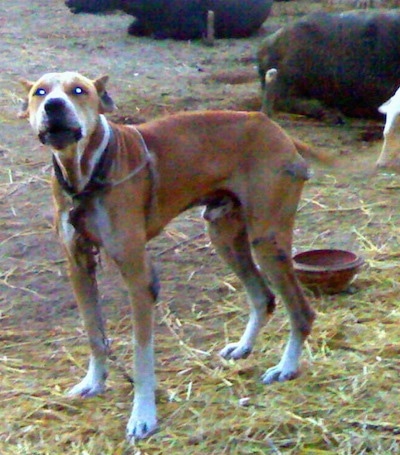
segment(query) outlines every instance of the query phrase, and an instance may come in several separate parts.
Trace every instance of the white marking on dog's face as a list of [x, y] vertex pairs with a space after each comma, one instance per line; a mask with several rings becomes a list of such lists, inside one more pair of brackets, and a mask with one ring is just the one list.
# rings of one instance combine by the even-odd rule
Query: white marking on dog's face
[[54, 148], [61, 150], [70, 144], [89, 137], [95, 129], [98, 119], [100, 102], [96, 87], [92, 81], [77, 73], [70, 72], [62, 73], [48, 73], [41, 77], [32, 87], [28, 95], [29, 111], [29, 119], [33, 129], [43, 143], [50, 145]]

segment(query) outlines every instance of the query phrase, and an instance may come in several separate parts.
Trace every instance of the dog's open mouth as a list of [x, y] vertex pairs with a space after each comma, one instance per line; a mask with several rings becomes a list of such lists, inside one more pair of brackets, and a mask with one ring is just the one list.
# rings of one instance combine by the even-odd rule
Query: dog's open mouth
[[80, 127], [67, 127], [63, 125], [56, 124], [50, 126], [44, 130], [39, 133], [39, 139], [44, 145], [49, 145], [58, 150], [62, 150], [67, 146], [77, 142], [82, 138], [82, 132]]

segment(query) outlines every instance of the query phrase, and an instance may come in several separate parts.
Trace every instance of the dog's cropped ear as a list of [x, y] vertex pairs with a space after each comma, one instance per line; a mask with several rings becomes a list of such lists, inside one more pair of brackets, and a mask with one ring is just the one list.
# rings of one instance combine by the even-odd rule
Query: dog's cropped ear
[[[18, 117], [21, 118], [27, 118], [29, 115], [29, 108], [28, 99], [26, 98], [22, 100], [21, 99], [20, 109], [18, 113]], [[29, 93], [34, 84], [34, 83], [25, 79], [19, 79], [19, 83], [24, 87], [27, 93]]]
[[106, 85], [109, 79], [109, 75], [105, 75], [98, 78], [93, 81], [99, 96], [100, 102], [100, 113], [111, 112], [116, 108], [114, 102], [107, 92], [106, 89]]

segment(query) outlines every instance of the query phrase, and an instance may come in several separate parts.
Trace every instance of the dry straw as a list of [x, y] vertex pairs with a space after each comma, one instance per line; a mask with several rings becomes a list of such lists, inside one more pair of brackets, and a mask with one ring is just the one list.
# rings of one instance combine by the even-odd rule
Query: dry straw
[[[279, 360], [288, 331], [287, 317], [279, 301], [276, 313], [261, 335], [250, 358], [237, 362], [221, 360], [218, 350], [241, 335], [248, 313], [242, 285], [220, 261], [206, 238], [198, 211], [189, 212], [175, 222], [149, 248], [160, 270], [163, 288], [157, 308], [156, 346], [160, 432], [131, 448], [123, 440], [133, 392], [130, 312], [125, 292], [112, 264], [104, 257], [100, 271], [100, 289], [112, 344], [108, 390], [100, 397], [82, 401], [66, 399], [65, 393], [85, 372], [88, 349], [65, 272], [64, 260], [51, 225], [52, 216], [47, 158], [38, 144], [32, 150], [27, 128], [13, 142], [14, 148], [0, 146], [0, 423], [0, 455], [201, 455], [269, 454], [274, 455], [384, 455], [400, 453], [399, 374], [400, 370], [399, 305], [400, 221], [398, 176], [371, 174], [378, 147], [358, 140], [360, 128], [321, 126], [304, 119], [282, 115], [277, 118], [290, 133], [341, 158], [337, 169], [315, 169], [315, 177], [307, 184], [296, 225], [295, 250], [333, 246], [355, 250], [365, 258], [366, 264], [348, 293], [318, 298], [309, 296], [319, 315], [303, 355], [302, 376], [293, 382], [263, 386], [258, 377]], [[52, 66], [66, 66], [76, 54], [104, 70], [103, 57], [109, 45], [117, 62], [119, 54], [126, 51], [124, 66], [106, 62], [112, 72], [124, 103], [113, 119], [130, 121], [125, 112], [137, 113], [137, 120], [184, 108], [259, 108], [259, 89], [256, 81], [236, 85], [210, 77], [203, 86], [201, 71], [185, 71], [177, 76], [178, 83], [190, 74], [190, 98], [181, 87], [159, 91], [160, 78], [142, 78], [136, 87], [131, 53], [135, 43], [123, 36], [126, 17], [85, 17], [85, 27], [65, 29], [66, 13], [61, 2], [45, 2], [49, 30], [42, 30], [28, 42], [18, 41], [14, 49], [21, 49], [21, 59], [28, 55], [25, 71], [44, 69], [33, 59], [44, 52]], [[219, 64], [218, 73], [254, 66], [253, 51], [256, 41], [249, 41], [243, 55], [239, 55], [239, 42], [221, 42], [201, 55], [200, 69]], [[308, 9], [321, 8], [321, 2], [303, 1], [274, 3], [274, 17], [282, 23]], [[1, 11], [10, 15], [15, 9], [25, 28], [21, 8], [35, 8], [26, 2], [8, 2]], [[155, 58], [159, 59], [163, 49], [173, 46], [142, 40], [139, 46], [157, 46]], [[14, 125], [12, 119], [1, 111], [2, 132]], [[200, 54], [203, 49], [187, 43], [175, 46], [173, 52], [183, 48]], [[1, 88], [1, 108], [8, 107], [7, 93]], [[38, 43], [46, 35], [46, 46], [37, 51], [30, 46]], [[1, 77], [0, 83], [9, 90], [9, 81]], [[118, 33], [107, 25], [119, 23]], [[5, 39], [12, 40], [14, 35], [4, 33]], [[76, 57], [75, 66], [83, 62]]]

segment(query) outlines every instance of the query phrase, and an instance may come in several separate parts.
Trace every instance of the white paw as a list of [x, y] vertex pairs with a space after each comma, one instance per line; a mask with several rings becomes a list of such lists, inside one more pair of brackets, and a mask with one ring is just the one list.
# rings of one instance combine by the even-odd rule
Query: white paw
[[148, 437], [154, 433], [157, 430], [158, 426], [156, 417], [142, 418], [137, 418], [132, 415], [127, 426], [126, 433], [127, 438], [128, 442], [133, 443], [137, 440], [143, 439]]
[[300, 370], [285, 370], [279, 364], [269, 369], [262, 375], [261, 380], [264, 384], [271, 384], [274, 382], [283, 382], [297, 378], [300, 374]]
[[239, 359], [246, 358], [250, 355], [252, 351], [252, 347], [247, 345], [242, 345], [239, 343], [233, 343], [229, 344], [224, 348], [220, 351], [220, 356], [228, 360], [231, 359], [235, 360]]
[[93, 382], [85, 378], [83, 380], [68, 391], [67, 396], [70, 397], [77, 397], [86, 398], [93, 397], [100, 394], [104, 392], [105, 388], [105, 384], [104, 381]]

